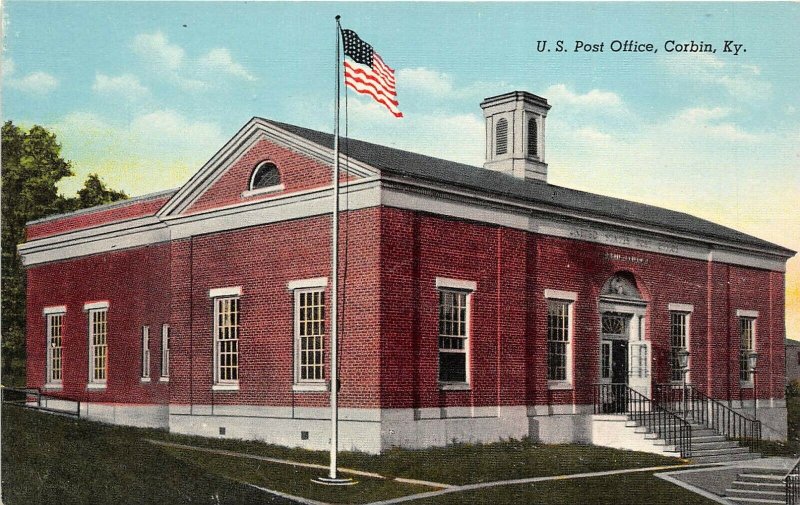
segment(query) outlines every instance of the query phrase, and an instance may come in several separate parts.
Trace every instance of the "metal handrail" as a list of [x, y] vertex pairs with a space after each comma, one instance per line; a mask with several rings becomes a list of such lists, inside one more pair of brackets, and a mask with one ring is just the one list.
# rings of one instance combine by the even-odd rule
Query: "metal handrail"
[[736, 440], [749, 448], [750, 452], [757, 452], [760, 445], [762, 429], [761, 422], [756, 419], [735, 410], [720, 401], [710, 397], [701, 391], [693, 384], [682, 385], [674, 384], [660, 384], [655, 386], [653, 397], [654, 401], [687, 418], [691, 417], [696, 422], [718, 432], [727, 438]]
[[785, 486], [785, 496], [787, 505], [800, 505], [800, 459], [798, 459], [793, 466], [792, 469], [787, 472], [783, 479]]
[[[40, 389], [36, 388], [17, 388], [0, 385], [0, 402], [43, 411], [78, 417], [80, 416], [80, 401], [69, 398], [42, 393]], [[75, 411], [50, 406], [51, 401], [61, 403], [75, 403]], [[11, 392], [11, 398], [8, 397]]]
[[611, 413], [627, 414], [628, 418], [640, 426], [644, 427], [650, 432], [655, 433], [669, 445], [674, 445], [684, 459], [690, 457], [692, 452], [692, 428], [689, 422], [665, 406], [654, 402], [646, 396], [631, 388], [626, 384], [594, 384], [594, 414]]

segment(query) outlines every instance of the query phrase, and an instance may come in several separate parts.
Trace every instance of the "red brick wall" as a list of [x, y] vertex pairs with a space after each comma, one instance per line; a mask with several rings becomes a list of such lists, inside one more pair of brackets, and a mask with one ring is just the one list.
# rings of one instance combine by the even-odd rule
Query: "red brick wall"
[[[710, 375], [714, 384], [712, 391], [715, 397], [748, 398], [752, 390], [740, 392], [738, 381], [738, 325], [735, 314], [736, 308], [759, 310], [757, 345], [760, 356], [757, 396], [782, 398], [783, 372], [783, 273], [718, 264], [529, 233], [389, 208], [382, 210], [381, 263], [382, 392], [385, 407], [434, 407], [448, 405], [547, 404], [592, 403], [592, 384], [598, 380], [600, 316], [596, 307], [603, 284], [617, 272], [630, 272], [648, 303], [644, 337], [651, 342], [653, 384], [670, 381], [669, 303], [693, 304], [694, 310], [690, 317], [691, 381], [706, 391]], [[473, 387], [467, 392], [440, 391], [437, 382], [438, 358], [438, 304], [435, 280], [437, 276], [477, 281], [477, 289], [472, 298], [471, 366]], [[549, 288], [576, 292], [573, 350], [574, 390], [547, 390], [547, 304], [543, 291]], [[637, 257], [639, 262], [608, 258], [606, 253]]]
[[31, 240], [92, 227], [128, 219], [153, 215], [164, 205], [171, 195], [166, 195], [157, 198], [134, 202], [109, 209], [99, 209], [95, 211], [84, 212], [29, 225], [26, 231], [27, 240]]
[[[29, 268], [27, 274], [27, 381], [29, 387], [41, 387], [46, 381], [46, 322], [42, 312], [44, 307], [65, 305], [67, 309], [63, 331], [63, 392], [63, 396], [84, 401], [140, 403], [162, 403], [167, 401], [167, 386], [158, 383], [160, 356], [160, 340], [161, 324], [169, 322], [169, 245], [146, 247], [46, 264]], [[87, 391], [88, 371], [88, 315], [83, 309], [85, 302], [108, 300], [108, 376], [106, 389]], [[140, 383], [142, 325], [150, 325], [151, 383]]]
[[[281, 194], [285, 194], [331, 184], [332, 168], [313, 159], [299, 154], [289, 149], [261, 139], [215, 181], [212, 185], [185, 213], [190, 214], [222, 206], [269, 198]], [[248, 189], [253, 170], [263, 161], [271, 161], [277, 166], [285, 189], [281, 192], [257, 195], [245, 198], [240, 195]]]
[[[325, 407], [329, 403], [328, 393], [293, 392], [293, 309], [294, 299], [286, 284], [292, 280], [330, 276], [330, 217], [317, 217], [197, 237], [172, 244], [173, 277], [173, 366], [171, 376], [171, 401], [175, 403], [214, 404], [288, 405]], [[340, 292], [340, 309], [344, 308], [344, 333], [340, 333], [341, 407], [374, 407], [379, 405], [378, 326], [379, 281], [378, 276], [378, 252], [379, 208], [343, 213], [340, 230], [341, 250], [340, 283], [347, 274], [346, 290]], [[207, 295], [211, 288], [242, 286], [240, 302], [241, 320], [239, 352], [239, 391], [212, 391], [213, 375], [212, 302]], [[326, 325], [325, 352], [328, 365], [330, 348], [330, 281], [326, 293]], [[330, 372], [326, 365], [325, 377], [329, 380]], [[348, 258], [345, 264], [345, 243]]]

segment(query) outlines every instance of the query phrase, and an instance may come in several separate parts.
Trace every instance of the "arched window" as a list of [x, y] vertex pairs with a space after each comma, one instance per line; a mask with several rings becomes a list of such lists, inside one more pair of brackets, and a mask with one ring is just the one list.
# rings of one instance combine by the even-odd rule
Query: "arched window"
[[255, 168], [251, 177], [249, 190], [254, 190], [277, 186], [281, 183], [280, 174], [276, 165], [270, 162], [262, 162]]
[[537, 123], [535, 118], [530, 118], [528, 122], [528, 156], [532, 156], [534, 157], [538, 156], [538, 132]]
[[503, 118], [498, 121], [496, 127], [496, 155], [501, 155], [507, 153], [508, 143], [508, 124], [507, 120]]

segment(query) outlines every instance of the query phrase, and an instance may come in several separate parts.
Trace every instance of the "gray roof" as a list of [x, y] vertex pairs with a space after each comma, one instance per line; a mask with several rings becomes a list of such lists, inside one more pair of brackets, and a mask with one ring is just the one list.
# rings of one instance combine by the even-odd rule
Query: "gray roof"
[[[353, 139], [342, 140], [341, 151], [348, 156], [379, 169], [383, 172], [412, 179], [442, 183], [532, 203], [541, 204], [600, 217], [609, 217], [633, 224], [645, 224], [669, 231], [688, 234], [766, 249], [783, 256], [792, 256], [795, 251], [688, 214], [649, 205], [557, 186], [548, 183], [522, 180], [508, 175], [473, 166]], [[260, 118], [264, 121], [319, 145], [333, 148], [333, 135], [288, 124]]]

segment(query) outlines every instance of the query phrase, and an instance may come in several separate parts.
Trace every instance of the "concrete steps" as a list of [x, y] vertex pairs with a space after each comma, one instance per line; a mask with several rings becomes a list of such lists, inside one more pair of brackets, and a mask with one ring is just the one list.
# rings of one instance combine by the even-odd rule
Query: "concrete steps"
[[[691, 459], [696, 463], [716, 463], [742, 461], [761, 458], [760, 454], [750, 452], [749, 448], [740, 446], [737, 441], [729, 440], [714, 430], [689, 418], [688, 423], [691, 428]], [[671, 422], [650, 428], [636, 421], [635, 418], [629, 417], [626, 426], [633, 429], [635, 433], [643, 435], [645, 439], [650, 440], [657, 446], [663, 446], [665, 452], [679, 452], [673, 444], [668, 444], [664, 439], [667, 434], [673, 433], [673, 426], [676, 432], [681, 423]]]
[[785, 487], [783, 482], [784, 474], [781, 470], [766, 470], [744, 469], [737, 475], [736, 479], [725, 491], [725, 499], [734, 503], [748, 504], [752, 505], [759, 504], [785, 504]]

